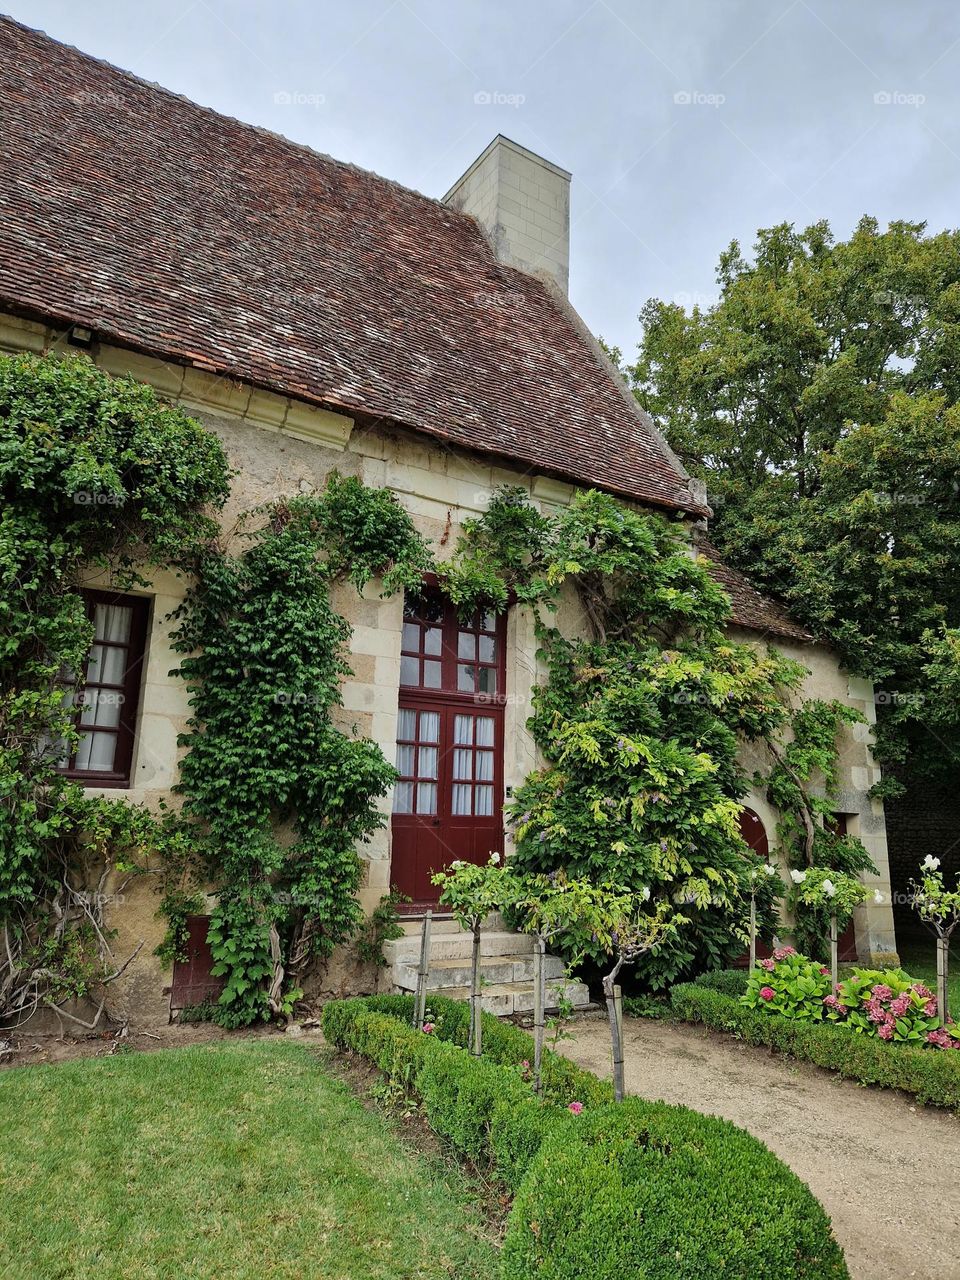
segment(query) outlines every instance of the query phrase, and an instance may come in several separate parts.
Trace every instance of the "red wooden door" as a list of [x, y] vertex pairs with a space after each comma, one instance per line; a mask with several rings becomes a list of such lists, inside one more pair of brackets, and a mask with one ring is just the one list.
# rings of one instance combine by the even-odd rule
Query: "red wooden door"
[[393, 796], [391, 884], [419, 906], [437, 902], [438, 890], [430, 881], [433, 874], [458, 859], [482, 864], [493, 851], [502, 852], [504, 620], [482, 613], [463, 624], [450, 604], [433, 593], [409, 603], [405, 612], [398, 721], [397, 767], [400, 777]]
[[226, 978], [211, 976], [213, 960], [207, 937], [210, 918], [206, 916], [188, 916], [186, 922], [187, 939], [185, 950], [186, 959], [174, 961], [171, 997], [171, 1009], [179, 1009], [206, 1002], [216, 1002], [224, 989]]

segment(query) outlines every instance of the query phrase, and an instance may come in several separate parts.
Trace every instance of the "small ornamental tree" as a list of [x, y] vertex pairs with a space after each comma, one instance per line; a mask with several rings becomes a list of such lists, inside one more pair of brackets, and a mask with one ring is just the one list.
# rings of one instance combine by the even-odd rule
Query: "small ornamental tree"
[[960, 875], [953, 891], [946, 887], [940, 867], [940, 859], [928, 854], [921, 865], [922, 876], [919, 882], [911, 881], [912, 902], [920, 917], [936, 933], [937, 959], [937, 998], [940, 1015], [945, 1026], [949, 1020], [948, 997], [949, 949], [951, 936], [960, 920]]
[[458, 860], [454, 861], [448, 870], [436, 873], [431, 881], [441, 888], [440, 903], [449, 907], [459, 924], [472, 934], [471, 1004], [470, 1053], [479, 1057], [482, 1051], [481, 935], [484, 921], [490, 913], [508, 908], [516, 898], [518, 890], [516, 880], [509, 868], [503, 864], [499, 853], [491, 853], [488, 863], [480, 865]]
[[865, 886], [854, 876], [820, 867], [813, 867], [802, 871], [794, 869], [791, 873], [793, 884], [791, 899], [793, 905], [817, 908], [828, 915], [832, 982], [836, 984], [838, 980], [838, 942], [839, 930], [849, 922], [857, 905], [865, 900], [868, 892]]
[[572, 881], [560, 872], [549, 876], [526, 877], [518, 883], [513, 905], [525, 931], [533, 934], [535, 947], [534, 1004], [534, 1083], [537, 1094], [541, 1089], [542, 1059], [544, 1039], [544, 1012], [546, 1004], [546, 979], [544, 959], [548, 943], [563, 938], [569, 967], [576, 964], [589, 943], [602, 935], [607, 927], [613, 890], [608, 886], [596, 886], [585, 880]]
[[756, 963], [757, 937], [757, 914], [758, 900], [782, 897], [785, 887], [778, 870], [774, 864], [767, 862], [758, 865], [755, 856], [749, 856], [748, 877], [750, 901], [749, 906], [749, 969], [751, 973]]

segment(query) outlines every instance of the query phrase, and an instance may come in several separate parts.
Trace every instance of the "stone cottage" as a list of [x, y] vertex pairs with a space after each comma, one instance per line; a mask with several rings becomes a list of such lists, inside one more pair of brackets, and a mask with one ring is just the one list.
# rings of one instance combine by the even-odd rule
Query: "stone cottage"
[[[634, 401], [567, 299], [570, 173], [499, 135], [439, 201], [250, 125], [231, 120], [8, 20], [0, 20], [4, 178], [0, 191], [0, 345], [7, 350], [81, 350], [106, 371], [146, 381], [218, 434], [236, 470], [232, 513], [282, 494], [314, 490], [334, 468], [392, 490], [432, 543], [453, 546], [461, 520], [484, 509], [495, 487], [519, 483], [544, 510], [567, 504], [577, 487], [596, 487], [667, 515], [692, 532], [732, 599], [737, 637], [775, 644], [810, 668], [807, 693], [845, 700], [873, 717], [872, 687], [841, 672], [835, 658], [738, 574], [721, 565], [707, 542], [705, 496]], [[396, 885], [422, 907], [430, 900], [429, 869], [503, 846], [503, 801], [535, 765], [535, 747], [525, 725], [537, 663], [531, 619], [520, 609], [464, 628], [442, 600], [421, 610], [370, 591], [338, 603], [353, 625], [352, 677], [344, 687], [343, 723], [374, 739], [400, 770], [384, 828], [366, 851], [365, 906]], [[101, 655], [90, 682], [124, 690], [125, 701], [89, 724], [69, 771], [87, 787], [116, 789], [141, 802], [168, 795], [177, 775], [177, 737], [188, 715], [183, 683], [171, 679], [170, 612], [183, 593], [180, 580], [160, 574], [149, 592], [118, 596], [108, 581], [90, 580], [88, 597]], [[843, 740], [840, 823], [865, 842], [887, 902], [858, 911], [854, 939], [861, 958], [894, 950], [883, 811], [866, 793], [877, 777], [866, 727]], [[172, 978], [150, 954], [163, 929], [146, 886], [114, 912], [122, 940], [148, 939], [120, 1000], [133, 1018], [167, 1009]], [[750, 797], [745, 829], [756, 848], [773, 842], [775, 815], [761, 796]]]

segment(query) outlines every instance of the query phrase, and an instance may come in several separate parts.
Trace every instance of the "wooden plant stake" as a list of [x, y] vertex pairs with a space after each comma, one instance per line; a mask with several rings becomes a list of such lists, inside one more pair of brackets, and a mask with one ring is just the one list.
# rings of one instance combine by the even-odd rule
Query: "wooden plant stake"
[[473, 931], [471, 1010], [471, 1022], [470, 1051], [472, 1055], [479, 1058], [482, 1052], [482, 1004], [480, 967], [481, 923], [478, 917], [474, 924]]
[[749, 939], [750, 943], [749, 952], [749, 970], [751, 974], [756, 966], [757, 953], [756, 938], [757, 921], [756, 906], [756, 894], [755, 885], [751, 884], [749, 932]]
[[615, 1102], [622, 1102], [624, 1097], [624, 1057], [623, 1048], [621, 987], [613, 982], [620, 967], [619, 962], [614, 972], [604, 976], [603, 984], [611, 1032]]
[[833, 988], [835, 989], [838, 982], [838, 923], [837, 916], [835, 913], [830, 916], [830, 938], [831, 960], [831, 971]]
[[538, 933], [534, 940], [533, 964], [534, 974], [534, 1091], [539, 1095], [542, 1088], [542, 1062], [545, 1028], [545, 967], [544, 963], [545, 943], [543, 936]]
[[949, 935], [940, 934], [936, 940], [937, 996], [939, 1014], [945, 1026], [949, 1019], [948, 1000], [948, 957]]
[[432, 916], [432, 910], [428, 909], [425, 914], [422, 927], [420, 958], [417, 979], [413, 1019], [413, 1026], [418, 1030], [422, 1028], [425, 1018], [427, 985], [429, 974]]

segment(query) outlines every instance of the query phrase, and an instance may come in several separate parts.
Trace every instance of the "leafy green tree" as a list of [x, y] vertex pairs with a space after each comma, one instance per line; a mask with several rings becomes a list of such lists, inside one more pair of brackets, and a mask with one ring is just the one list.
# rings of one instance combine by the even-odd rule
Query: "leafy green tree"
[[[692, 471], [705, 478], [715, 515], [712, 534], [727, 559], [787, 602], [794, 615], [837, 648], [847, 669], [878, 681], [878, 757], [894, 767], [909, 759], [922, 771], [957, 767], [959, 737], [944, 720], [936, 679], [944, 674], [944, 651], [933, 664], [923, 633], [941, 636], [960, 625], [960, 231], [926, 236], [924, 224], [897, 222], [882, 232], [874, 219], [863, 218], [849, 241], [837, 242], [824, 221], [800, 231], [786, 224], [760, 231], [750, 259], [735, 241], [719, 260], [717, 304], [687, 313], [677, 305], [652, 299], [641, 311], [644, 333], [637, 360], [624, 371], [634, 392]], [[891, 774], [883, 784], [888, 793], [898, 786]]]

